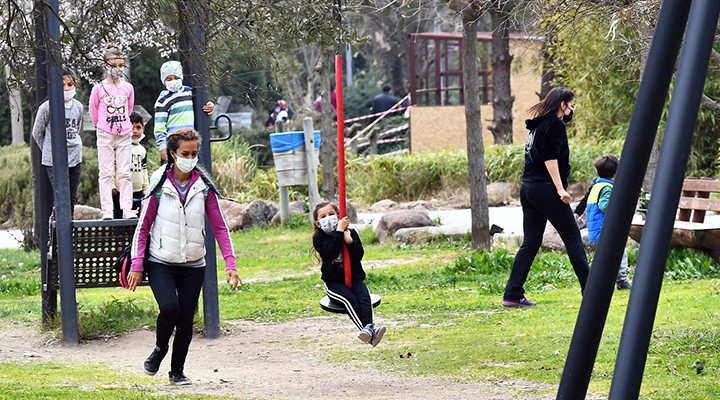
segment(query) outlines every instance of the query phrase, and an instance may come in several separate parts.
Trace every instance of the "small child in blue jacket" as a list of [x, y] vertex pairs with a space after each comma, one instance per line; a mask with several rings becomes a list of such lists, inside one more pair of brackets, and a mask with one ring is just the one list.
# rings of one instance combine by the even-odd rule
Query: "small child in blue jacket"
[[[358, 234], [355, 230], [348, 228], [349, 222], [347, 217], [338, 220], [339, 209], [335, 204], [327, 202], [320, 202], [313, 211], [313, 218], [315, 230], [313, 236], [313, 246], [319, 255], [322, 262], [321, 271], [327, 294], [329, 298], [342, 304], [346, 309], [351, 319], [360, 331], [358, 339], [375, 347], [381, 340], [386, 330], [384, 326], [375, 327], [373, 320], [373, 311], [370, 293], [364, 281], [366, 275], [361, 263], [364, 254], [364, 250]], [[350, 265], [352, 273], [352, 287], [348, 288], [345, 284], [344, 276], [343, 251], [343, 242], [347, 245], [350, 258]]]
[[[587, 198], [587, 206], [586, 210], [587, 216], [588, 239], [592, 246], [598, 241], [614, 184], [614, 178], [620, 161], [614, 155], [604, 155], [594, 161], [594, 165], [598, 175], [590, 189]], [[631, 289], [631, 285], [627, 277], [628, 261], [627, 256], [627, 252], [625, 249], [616, 281], [616, 285], [619, 290]]]

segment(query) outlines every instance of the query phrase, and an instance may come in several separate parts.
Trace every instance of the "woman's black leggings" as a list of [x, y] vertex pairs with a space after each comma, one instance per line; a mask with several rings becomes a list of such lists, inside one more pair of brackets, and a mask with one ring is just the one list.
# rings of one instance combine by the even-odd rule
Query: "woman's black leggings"
[[353, 322], [360, 330], [367, 325], [373, 323], [373, 309], [369, 291], [363, 280], [354, 280], [352, 283], [352, 288], [348, 288], [344, 283], [325, 281], [327, 296], [333, 300], [343, 304]]
[[504, 296], [504, 300], [517, 300], [523, 298], [525, 292], [523, 287], [529, 273], [533, 261], [542, 243], [543, 236], [547, 221], [553, 225], [559, 234], [565, 246], [571, 263], [583, 291], [586, 283], [589, 272], [587, 257], [580, 233], [569, 204], [565, 204], [561, 201], [553, 184], [540, 182], [534, 183], [522, 182], [520, 192], [520, 196], [523, 213], [523, 223], [524, 237], [523, 242], [515, 257], [509, 279], [506, 286]]
[[182, 372], [192, 338], [193, 320], [204, 278], [205, 268], [201, 267], [195, 268], [191, 267], [173, 266], [152, 262], [147, 262], [145, 268], [147, 272], [150, 285], [160, 311], [157, 320], [156, 347], [167, 348], [171, 335], [175, 330], [175, 337], [173, 343], [171, 366], [171, 371]]

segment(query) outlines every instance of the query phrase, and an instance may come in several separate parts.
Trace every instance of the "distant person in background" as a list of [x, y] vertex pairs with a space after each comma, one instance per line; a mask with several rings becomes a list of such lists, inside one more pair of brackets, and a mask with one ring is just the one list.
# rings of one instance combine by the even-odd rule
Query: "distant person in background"
[[372, 105], [372, 114], [383, 112], [388, 110], [392, 108], [400, 99], [390, 94], [391, 88], [390, 84], [385, 84], [382, 88], [382, 94], [377, 95], [374, 99]]
[[268, 128], [274, 128], [277, 122], [287, 123], [294, 116], [294, 112], [289, 108], [288, 104], [285, 100], [279, 99], [281, 100], [277, 100], [275, 109], [270, 114], [264, 125]]

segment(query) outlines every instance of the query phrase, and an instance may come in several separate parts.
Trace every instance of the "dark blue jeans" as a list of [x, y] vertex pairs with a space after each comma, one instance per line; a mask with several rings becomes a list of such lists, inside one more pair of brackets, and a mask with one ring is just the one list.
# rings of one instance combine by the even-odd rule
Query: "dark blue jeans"
[[149, 282], [160, 311], [157, 319], [156, 346], [167, 349], [171, 335], [175, 330], [171, 364], [171, 371], [182, 372], [192, 338], [193, 320], [204, 278], [205, 271], [204, 267], [195, 268], [161, 264], [153, 262], [146, 262], [145, 269], [147, 270]]
[[[77, 203], [77, 193], [79, 185], [82, 164], [79, 164], [73, 167], [69, 167], [69, 178], [70, 200], [71, 205], [70, 212], [71, 217], [73, 219], [74, 207]], [[53, 167], [49, 166], [45, 166], [47, 173], [51, 185], [53, 189], [53, 196], [55, 195], [54, 190], [55, 187], [54, 182], [54, 176]], [[57, 205], [57, 201], [55, 201], [55, 205]]]
[[577, 225], [570, 206], [561, 201], [553, 184], [540, 182], [534, 183], [522, 182], [520, 192], [520, 196], [523, 213], [523, 223], [524, 237], [523, 242], [515, 257], [509, 279], [506, 286], [504, 296], [504, 300], [517, 300], [523, 298], [525, 291], [523, 286], [526, 281], [533, 261], [541, 245], [547, 220], [553, 225], [559, 234], [566, 248], [571, 263], [583, 291], [586, 283], [589, 272], [587, 257]]

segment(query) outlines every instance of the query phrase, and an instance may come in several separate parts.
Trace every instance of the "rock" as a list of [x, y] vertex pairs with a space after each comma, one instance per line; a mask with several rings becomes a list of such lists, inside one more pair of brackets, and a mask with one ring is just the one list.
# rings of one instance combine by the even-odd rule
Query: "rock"
[[414, 209], [419, 206], [425, 209], [429, 209], [432, 208], [428, 202], [423, 200], [417, 200], [419, 201], [415, 201], [400, 203], [398, 207], [401, 209]]
[[245, 207], [240, 214], [239, 218], [240, 222], [239, 225], [240, 229], [247, 229], [253, 227], [259, 227], [266, 228], [274, 216], [277, 212], [277, 207], [272, 204], [263, 202], [262, 200], [254, 200]]
[[522, 234], [506, 233], [499, 233], [492, 236], [492, 247], [495, 248], [497, 247], [516, 250], [521, 246], [524, 238]]
[[503, 206], [509, 204], [513, 200], [513, 196], [515, 189], [513, 185], [509, 183], [501, 182], [494, 182], [487, 185], [488, 205], [492, 207], [499, 206]]
[[370, 211], [375, 212], [383, 212], [397, 209], [399, 205], [395, 202], [389, 199], [385, 199], [379, 201], [370, 206]]
[[307, 203], [303, 201], [297, 200], [298, 201], [294, 201], [289, 204], [290, 214], [292, 215], [304, 213], [308, 213], [310, 211]]
[[429, 217], [427, 210], [396, 210], [384, 214], [381, 218], [375, 230], [378, 239], [382, 244], [396, 231], [403, 228], [411, 228], [429, 226], [433, 225], [432, 221]]
[[353, 203], [348, 201], [347, 203], [346, 201], [346, 209], [348, 218], [351, 223], [357, 223], [358, 221], [358, 217], [357, 213], [356, 208]]
[[469, 235], [471, 227], [468, 225], [466, 226], [432, 226], [412, 228], [403, 228], [399, 229], [393, 234], [393, 238], [395, 241], [400, 243], [415, 244], [427, 243], [446, 238], [462, 239]]
[[567, 191], [568, 193], [571, 197], [573, 199], [579, 200], [583, 198], [586, 192], [586, 186], [583, 184], [579, 183], [575, 183], [568, 186]]
[[[309, 208], [307, 204], [303, 201], [298, 200], [290, 203], [289, 205], [290, 217], [299, 214], [309, 214]], [[281, 223], [281, 213], [279, 209], [272, 218], [270, 222], [270, 226], [279, 226]]]
[[84, 205], [75, 205], [73, 219], [78, 220], [98, 220], [102, 218], [102, 214], [101, 210], [97, 208]]
[[241, 214], [246, 206], [242, 204], [238, 203], [234, 201], [224, 199], [220, 199], [219, 202], [220, 207], [226, 219], [226, 221], [230, 230], [233, 231], [240, 229], [241, 219]]
[[547, 223], [544, 231], [542, 243], [542, 247], [549, 250], [558, 251], [563, 249], [564, 245], [558, 233], [551, 223]]

